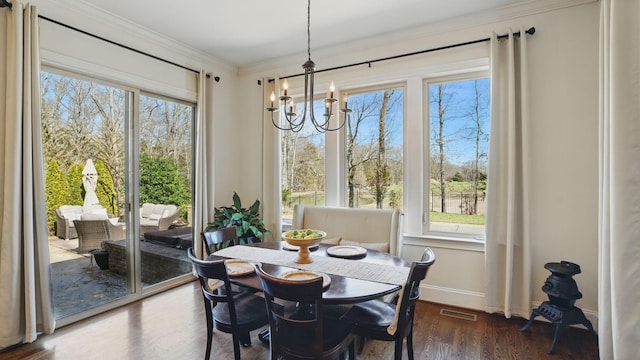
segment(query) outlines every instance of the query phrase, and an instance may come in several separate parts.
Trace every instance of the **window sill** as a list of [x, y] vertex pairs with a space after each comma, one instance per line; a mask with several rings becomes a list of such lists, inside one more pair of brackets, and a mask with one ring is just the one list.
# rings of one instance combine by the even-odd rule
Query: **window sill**
[[437, 234], [415, 235], [403, 234], [403, 245], [422, 246], [470, 251], [485, 252], [485, 241], [471, 238], [457, 237], [449, 235]]

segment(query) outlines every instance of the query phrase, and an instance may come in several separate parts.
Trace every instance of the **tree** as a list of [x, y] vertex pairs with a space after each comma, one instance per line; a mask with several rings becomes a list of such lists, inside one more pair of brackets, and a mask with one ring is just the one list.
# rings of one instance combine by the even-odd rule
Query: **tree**
[[[448, 106], [451, 99], [452, 95], [448, 93], [444, 84], [441, 83], [437, 85], [437, 90], [435, 93], [430, 90], [431, 98], [430, 102], [436, 104], [437, 114], [436, 123], [431, 118], [432, 130], [432, 149], [435, 149], [434, 158], [435, 156], [435, 174], [439, 184], [441, 200], [441, 212], [446, 214], [446, 189], [445, 166], [445, 142], [447, 141], [445, 131], [445, 123], [448, 119], [446, 116]], [[434, 171], [431, 172], [433, 177]]]
[[486, 158], [486, 153], [482, 151], [480, 144], [483, 139], [487, 137], [483, 130], [484, 119], [488, 117], [484, 113], [488, 107], [488, 100], [481, 95], [487, 94], [481, 91], [480, 89], [478, 80], [474, 80], [474, 97], [471, 106], [472, 111], [470, 113], [471, 120], [473, 121], [474, 127], [475, 153], [473, 179], [473, 204], [469, 212], [471, 214], [477, 214], [478, 199], [478, 195], [480, 187], [480, 163], [483, 158]]
[[108, 213], [120, 216], [119, 211], [116, 192], [115, 193], [114, 183], [109, 169], [103, 161], [98, 159], [94, 163], [98, 175], [98, 179], [96, 189], [96, 195], [101, 205], [106, 208]]
[[[109, 174], [110, 187], [114, 189], [116, 198], [114, 200], [107, 196], [104, 200], [110, 202], [115, 201], [116, 203], [112, 205], [102, 204], [106, 207], [113, 211], [112, 214], [119, 215], [119, 208], [117, 204], [124, 204], [124, 161], [125, 157], [124, 150], [124, 91], [113, 88], [100, 87], [91, 92], [91, 97], [93, 102], [98, 110], [100, 123], [99, 131], [95, 136], [95, 157], [99, 159], [106, 168], [101, 171]], [[101, 181], [101, 176], [97, 179]]]
[[85, 192], [82, 180], [83, 176], [82, 173], [83, 165], [77, 164], [72, 164], [67, 173], [67, 179], [69, 186], [69, 205], [83, 205], [84, 201], [84, 196]]
[[367, 148], [360, 144], [360, 140], [359, 135], [365, 121], [375, 115], [375, 109], [372, 103], [365, 101], [363, 97], [357, 97], [355, 101], [351, 101], [353, 111], [353, 115], [348, 115], [346, 122], [347, 133], [346, 138], [347, 181], [348, 195], [348, 207], [354, 207], [354, 203], [355, 191], [358, 184], [356, 182], [356, 175], [358, 170], [361, 165], [371, 160], [373, 155], [374, 150], [370, 147]]
[[49, 226], [50, 232], [54, 232], [55, 228], [56, 218], [55, 210], [61, 206], [68, 204], [69, 194], [69, 186], [65, 174], [61, 171], [55, 158], [49, 162], [45, 176], [45, 191], [47, 215], [47, 219]]
[[154, 156], [147, 154], [142, 154], [140, 158], [140, 203], [148, 202], [152, 203], [173, 204], [182, 206], [191, 204], [191, 192], [188, 184], [188, 180], [183, 175], [179, 174], [177, 165], [173, 159]]
[[[281, 176], [283, 189], [288, 189], [292, 192], [323, 192], [325, 175], [324, 164], [324, 134], [319, 133], [314, 129], [309, 120], [307, 120], [306, 124], [299, 132], [287, 131], [282, 131], [281, 155], [282, 161], [282, 171]], [[298, 116], [296, 122], [301, 121], [302, 113], [300, 107], [304, 105], [299, 103], [295, 105]], [[319, 111], [318, 106], [324, 106], [323, 100], [314, 101], [316, 108], [316, 115]]]
[[384, 92], [379, 114], [378, 129], [378, 146], [375, 179], [375, 188], [376, 208], [381, 209], [383, 208], [383, 203], [385, 190], [388, 184], [388, 177], [385, 154], [386, 150], [386, 126], [385, 126], [390, 99], [393, 93], [393, 90], [388, 90]]
[[[347, 138], [346, 145], [348, 202], [351, 208], [360, 204], [355, 204], [356, 193], [363, 189], [370, 194], [377, 208], [383, 208], [387, 190], [393, 179], [402, 182], [402, 171], [396, 172], [401, 166], [401, 157], [391, 143], [394, 134], [403, 123], [397, 121], [398, 105], [402, 103], [403, 91], [397, 88], [393, 88], [352, 95], [351, 99], [352, 111], [347, 120]], [[390, 168], [390, 154], [395, 157], [394, 177], [392, 176]], [[357, 179], [359, 175], [364, 175], [364, 182]]]

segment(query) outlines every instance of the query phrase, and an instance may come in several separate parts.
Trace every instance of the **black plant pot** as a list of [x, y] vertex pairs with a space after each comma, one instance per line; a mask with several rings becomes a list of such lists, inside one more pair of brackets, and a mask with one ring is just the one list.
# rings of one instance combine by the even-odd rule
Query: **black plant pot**
[[92, 253], [96, 263], [99, 267], [101, 270], [105, 270], [109, 269], [109, 257], [108, 251], [104, 250], [97, 250], [93, 252]]

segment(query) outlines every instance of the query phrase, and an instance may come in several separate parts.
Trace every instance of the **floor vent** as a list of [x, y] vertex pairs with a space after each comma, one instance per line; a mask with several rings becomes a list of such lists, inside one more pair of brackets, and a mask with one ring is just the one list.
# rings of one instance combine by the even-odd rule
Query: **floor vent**
[[465, 320], [472, 321], [476, 321], [477, 319], [477, 315], [470, 313], [460, 311], [456, 310], [446, 309], [442, 308], [440, 312], [441, 315], [452, 317]]

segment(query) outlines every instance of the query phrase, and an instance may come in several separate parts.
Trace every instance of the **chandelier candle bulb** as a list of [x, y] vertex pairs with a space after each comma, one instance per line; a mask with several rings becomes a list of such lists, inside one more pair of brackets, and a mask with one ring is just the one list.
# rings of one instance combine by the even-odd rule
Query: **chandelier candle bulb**
[[287, 96], [288, 88], [288, 82], [285, 80], [283, 84], [284, 97], [285, 96]]
[[334, 93], [335, 87], [333, 82], [332, 80], [330, 87], [330, 98], [333, 98], [334, 97]]
[[275, 93], [273, 91], [270, 97], [271, 103], [271, 108], [275, 107], [274, 106], [275, 97]]

